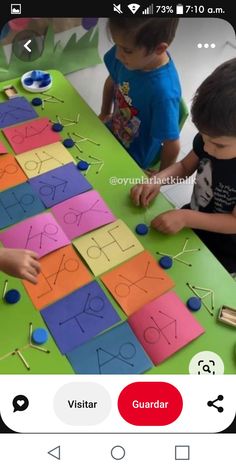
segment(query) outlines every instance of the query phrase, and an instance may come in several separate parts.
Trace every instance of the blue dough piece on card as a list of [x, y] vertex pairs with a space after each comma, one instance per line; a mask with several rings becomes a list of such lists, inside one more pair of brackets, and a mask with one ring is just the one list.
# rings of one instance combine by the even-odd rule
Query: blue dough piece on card
[[39, 87], [42, 88], [47, 86], [51, 83], [51, 79], [50, 77], [47, 79], [42, 80], [39, 84]]
[[5, 301], [10, 304], [14, 304], [18, 302], [20, 300], [21, 296], [19, 291], [15, 289], [10, 289], [12, 290], [7, 291], [5, 295]]
[[24, 79], [24, 84], [28, 86], [31, 86], [33, 83], [34, 82], [32, 78], [30, 77], [28, 77]]
[[74, 145], [74, 141], [70, 138], [66, 138], [63, 142], [64, 146], [67, 148], [72, 148]]
[[172, 267], [173, 263], [173, 259], [171, 257], [167, 256], [163, 256], [159, 261], [159, 265], [164, 269], [168, 269]]
[[52, 126], [52, 130], [56, 132], [59, 132], [63, 130], [63, 125], [60, 123], [54, 123]]
[[42, 80], [46, 80], [50, 79], [51, 82], [51, 77], [49, 73], [43, 73]]
[[198, 311], [201, 307], [201, 299], [197, 297], [190, 297], [187, 301], [187, 307], [192, 311]]
[[145, 224], [138, 224], [135, 229], [136, 233], [139, 235], [146, 235], [148, 232], [148, 226]]
[[41, 81], [43, 78], [44, 73], [42, 71], [38, 70], [33, 70], [31, 74], [31, 79], [32, 77], [33, 81]]
[[80, 170], [87, 170], [89, 166], [89, 164], [85, 161], [82, 160], [77, 163], [77, 168]]
[[36, 344], [41, 345], [45, 343], [48, 339], [48, 333], [46, 329], [42, 328], [38, 328], [34, 330], [32, 334], [32, 341]]
[[38, 106], [42, 105], [42, 99], [38, 97], [34, 97], [36, 98], [33, 98], [31, 102], [33, 106]]

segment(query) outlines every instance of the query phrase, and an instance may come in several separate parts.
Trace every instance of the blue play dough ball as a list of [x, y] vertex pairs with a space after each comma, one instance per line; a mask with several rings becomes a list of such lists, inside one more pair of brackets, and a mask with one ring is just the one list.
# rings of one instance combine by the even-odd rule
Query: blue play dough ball
[[68, 138], [64, 140], [63, 143], [66, 148], [72, 148], [74, 145], [74, 141], [70, 138]]
[[48, 339], [48, 332], [43, 328], [38, 328], [34, 330], [32, 334], [32, 341], [36, 344], [40, 345], [46, 343], [46, 342]]
[[52, 130], [56, 132], [59, 132], [63, 130], [63, 125], [60, 123], [54, 123], [52, 127]]
[[42, 103], [42, 99], [38, 97], [34, 97], [36, 98], [33, 98], [31, 102], [33, 106], [40, 106]]
[[201, 307], [201, 302], [200, 298], [196, 297], [190, 297], [187, 301], [187, 307], [192, 311], [198, 311]]
[[146, 235], [148, 232], [148, 226], [144, 224], [138, 224], [135, 229], [136, 233], [140, 235]]
[[10, 304], [14, 304], [18, 302], [20, 300], [21, 296], [18, 290], [14, 289], [10, 289], [12, 290], [7, 291], [5, 295], [5, 301]]
[[83, 161], [79, 161], [77, 164], [77, 168], [80, 170], [87, 170], [89, 166], [89, 164], [85, 161], [81, 160]]
[[43, 80], [44, 73], [42, 71], [38, 70], [33, 70], [31, 74], [31, 79], [32, 77], [33, 81], [39, 81]]
[[40, 82], [39, 87], [42, 88], [47, 86], [51, 83], [51, 79], [50, 77], [46, 79], [45, 79]]
[[43, 73], [42, 80], [46, 80], [50, 79], [51, 82], [51, 77], [49, 73]]
[[160, 266], [164, 269], [168, 269], [172, 267], [173, 263], [173, 259], [171, 257], [167, 256], [163, 256], [159, 261]]
[[32, 78], [30, 77], [28, 77], [24, 79], [24, 84], [27, 86], [31, 86], [33, 83], [34, 82]]

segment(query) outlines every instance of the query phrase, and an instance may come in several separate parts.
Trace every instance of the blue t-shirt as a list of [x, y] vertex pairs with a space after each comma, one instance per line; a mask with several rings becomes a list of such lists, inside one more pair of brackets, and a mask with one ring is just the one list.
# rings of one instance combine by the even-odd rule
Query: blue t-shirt
[[123, 145], [129, 153], [142, 168], [148, 168], [155, 160], [157, 154], [160, 150], [162, 143], [167, 140], [175, 140], [179, 138], [179, 107], [181, 95], [181, 88], [177, 72], [171, 57], [166, 65], [150, 71], [128, 70], [116, 57], [116, 45], [105, 54], [104, 59], [106, 66], [115, 85], [114, 104], [114, 109], [111, 121], [108, 125], [112, 132]]

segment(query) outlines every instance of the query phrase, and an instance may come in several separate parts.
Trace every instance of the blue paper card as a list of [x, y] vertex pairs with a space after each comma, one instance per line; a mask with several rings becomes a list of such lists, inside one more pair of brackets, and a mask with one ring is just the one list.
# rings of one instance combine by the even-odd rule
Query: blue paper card
[[115, 324], [121, 321], [117, 313], [97, 282], [94, 281], [79, 289], [62, 299], [42, 310], [41, 313], [57, 345], [62, 353], [66, 353], [73, 350], [76, 347], [84, 343], [103, 331]]
[[151, 368], [153, 365], [146, 353], [126, 321], [118, 326], [95, 338], [91, 341], [79, 347], [66, 355], [76, 373], [85, 374], [139, 374]]
[[29, 217], [37, 214], [46, 210], [43, 204], [28, 182], [27, 182], [11, 188], [0, 193], [0, 229], [7, 227], [23, 220]]
[[37, 177], [30, 179], [30, 183], [46, 207], [49, 208], [72, 197], [88, 191], [93, 187], [91, 185], [72, 162]]
[[0, 128], [3, 128], [33, 119], [38, 117], [37, 113], [29, 102], [23, 97], [16, 97], [11, 99], [0, 104]]

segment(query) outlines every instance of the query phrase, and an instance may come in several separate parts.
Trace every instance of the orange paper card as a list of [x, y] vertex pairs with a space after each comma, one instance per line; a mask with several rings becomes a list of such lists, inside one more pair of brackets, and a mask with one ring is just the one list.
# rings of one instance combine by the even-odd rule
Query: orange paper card
[[9, 154], [6, 154], [0, 158], [0, 191], [2, 191], [27, 181], [27, 177], [26, 176], [17, 162], [13, 155]]
[[130, 315], [142, 307], [149, 302], [171, 289], [174, 285], [174, 281], [158, 266], [157, 262], [149, 252], [143, 250], [143, 252], [101, 277], [101, 279], [116, 300], [127, 315]]
[[22, 281], [33, 303], [38, 310], [53, 302], [61, 298], [91, 281], [92, 277], [87, 268], [85, 267], [80, 258], [71, 246], [66, 246], [40, 259], [41, 268], [41, 272], [39, 276], [37, 285], [34, 285], [26, 281]]

